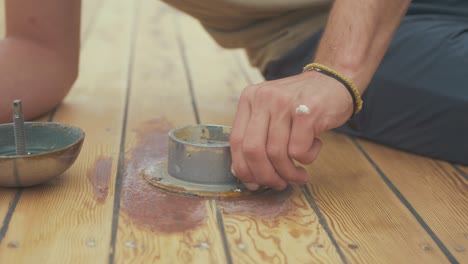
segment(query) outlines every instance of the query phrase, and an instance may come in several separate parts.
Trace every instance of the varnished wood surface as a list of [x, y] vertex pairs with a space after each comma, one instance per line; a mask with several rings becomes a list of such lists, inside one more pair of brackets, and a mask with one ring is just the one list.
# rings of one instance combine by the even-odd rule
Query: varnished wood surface
[[468, 179], [451, 165], [444, 162], [433, 160], [433, 161], [414, 155], [394, 150], [364, 141], [358, 141], [381, 171], [382, 177], [387, 177], [389, 186], [394, 186], [397, 192], [401, 193], [401, 197], [408, 202], [414, 214], [419, 216], [421, 221], [437, 238], [439, 243], [456, 258], [468, 263], [468, 257], [464, 249], [468, 249], [468, 240], [465, 236], [468, 229]]
[[239, 94], [246, 85], [263, 81], [260, 73], [250, 67], [242, 51], [226, 51], [215, 44], [196, 21], [155, 0], [110, 0], [87, 1], [83, 3], [82, 52], [80, 76], [72, 91], [55, 113], [41, 119], [73, 124], [84, 129], [87, 137], [81, 155], [73, 167], [62, 176], [42, 186], [20, 190], [0, 188], [0, 263], [328, 263], [467, 263], [468, 231], [467, 214], [467, 168], [411, 155], [331, 132], [323, 136], [324, 147], [317, 161], [308, 168], [311, 175], [309, 185], [293, 186], [287, 191], [239, 199], [217, 200], [184, 197], [157, 190], [142, 180], [142, 174], [152, 170], [167, 154], [167, 131], [174, 127], [199, 122], [231, 125]]
[[139, 15], [136, 21], [132, 61], [130, 89], [126, 130], [126, 142], [125, 163], [121, 176], [120, 209], [115, 256], [115, 263], [144, 263], [148, 261], [167, 263], [221, 263], [226, 259], [220, 233], [217, 223], [216, 213], [212, 208], [209, 200], [184, 197], [172, 194], [168, 194], [149, 185], [140, 175], [146, 171], [151, 171], [158, 161], [167, 159], [167, 133], [170, 128], [195, 123], [189, 90], [184, 71], [184, 66], [180, 51], [178, 36], [175, 30], [174, 11], [161, 3], [150, 0], [142, 0], [137, 11]]
[[[354, 145], [349, 137], [336, 133], [329, 133], [323, 136], [324, 147], [317, 161], [309, 168], [312, 176], [308, 188], [326, 220], [344, 254], [350, 263], [361, 263], [365, 262], [378, 263], [448, 263], [446, 257], [433, 241], [430, 236], [387, 186], [370, 164]], [[431, 250], [425, 250], [428, 246]]]

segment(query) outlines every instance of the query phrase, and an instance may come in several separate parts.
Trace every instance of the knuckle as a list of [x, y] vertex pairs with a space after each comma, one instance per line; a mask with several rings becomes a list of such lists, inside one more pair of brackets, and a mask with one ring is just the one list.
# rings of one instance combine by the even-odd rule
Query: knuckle
[[277, 145], [273, 144], [268, 144], [266, 150], [268, 157], [274, 160], [276, 160], [280, 159], [284, 156], [282, 148]]
[[264, 87], [259, 87], [255, 92], [255, 97], [261, 99], [267, 99], [272, 98], [273, 94], [273, 90], [266, 86], [262, 86]]
[[247, 100], [256, 88], [255, 86], [251, 85], [250, 85], [243, 89], [242, 93], [241, 91], [240, 100]]
[[276, 96], [276, 103], [278, 107], [284, 108], [291, 105], [292, 99], [289, 95], [283, 94], [279, 94], [281, 95]]
[[246, 156], [251, 157], [259, 157], [261, 154], [262, 156], [262, 149], [261, 145], [257, 144], [244, 144], [243, 147], [243, 152]]

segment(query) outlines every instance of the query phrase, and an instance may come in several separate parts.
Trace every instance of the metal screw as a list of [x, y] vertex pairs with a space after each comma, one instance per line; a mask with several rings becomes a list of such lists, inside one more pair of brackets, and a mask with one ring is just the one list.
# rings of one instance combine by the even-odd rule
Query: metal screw
[[130, 248], [136, 248], [136, 242], [132, 241], [126, 241], [125, 243], [125, 247]]
[[25, 133], [24, 128], [24, 117], [23, 113], [21, 100], [15, 100], [13, 103], [13, 108], [14, 112], [13, 116], [14, 126], [15, 138], [16, 150], [16, 154], [19, 155], [26, 155]]
[[238, 248], [241, 250], [245, 250], [247, 247], [247, 245], [241, 242], [241, 243], [238, 244]]
[[433, 249], [432, 248], [430, 245], [426, 244], [422, 244], [421, 246], [420, 244], [421, 249], [425, 251], [429, 251]]
[[210, 247], [210, 245], [206, 242], [200, 242], [199, 244], [195, 246], [197, 249], [209, 249]]
[[96, 247], [96, 241], [92, 239], [86, 241], [86, 245], [89, 247]]
[[454, 249], [458, 252], [465, 252], [466, 251], [465, 248], [461, 247], [463, 246], [457, 245], [456, 245]]

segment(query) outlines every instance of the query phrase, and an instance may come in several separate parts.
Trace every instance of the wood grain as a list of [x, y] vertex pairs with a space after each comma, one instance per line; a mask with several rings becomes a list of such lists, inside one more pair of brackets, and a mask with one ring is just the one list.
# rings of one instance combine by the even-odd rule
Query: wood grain
[[[232, 256], [233, 263], [341, 263], [340, 258], [326, 233], [320, 224], [317, 217], [299, 188], [296, 186], [284, 192], [274, 192], [247, 198], [224, 200], [220, 202], [220, 208], [223, 213], [226, 235]], [[181, 15], [179, 19], [179, 27], [181, 31], [198, 109], [202, 123], [209, 123], [231, 125], [233, 120], [238, 98], [243, 88], [253, 79], [262, 81], [257, 72], [246, 65], [244, 55], [236, 51], [227, 51], [219, 47], [203, 30], [197, 22], [186, 16]]]
[[[0, 258], [2, 263], [69, 263], [73, 262], [86, 263], [104, 263], [108, 260], [113, 206], [113, 193], [121, 130], [121, 121], [123, 117], [125, 89], [127, 81], [128, 53], [130, 49], [130, 30], [132, 11], [131, 1], [117, 0], [105, 6], [109, 10], [100, 16], [92, 30], [88, 43], [82, 52], [80, 77], [69, 95], [57, 111], [55, 121], [79, 126], [86, 131], [86, 139], [80, 156], [73, 167], [57, 179], [41, 186], [25, 189], [11, 222], [4, 241], [0, 246]], [[9, 242], [17, 242], [18, 248], [6, 247]], [[118, 27], [118, 31], [108, 29]], [[108, 198], [103, 200], [102, 195]]]
[[167, 263], [225, 263], [225, 258], [222, 240], [218, 228], [215, 210], [208, 200], [185, 197], [166, 193], [151, 186], [142, 178], [142, 172], [150, 171], [158, 161], [165, 160], [167, 156], [168, 130], [176, 126], [181, 126], [195, 123], [183, 62], [174, 28], [174, 11], [162, 3], [151, 0], [143, 0], [141, 4], [137, 26], [136, 38], [126, 132], [126, 161], [122, 181], [121, 206], [115, 253], [115, 263], [144, 263], [148, 262]]
[[[97, 11], [100, 3], [101, 3], [105, 0], [82, 0], [82, 33], [85, 28], [89, 31], [93, 23], [94, 19], [97, 15]], [[17, 191], [16, 189], [10, 189], [0, 188], [0, 219], [3, 223], [3, 221]], [[4, 38], [3, 37], [5, 32], [5, 27], [4, 0], [0, 0], [0, 37]], [[48, 114], [34, 120], [36, 122], [47, 122], [49, 119], [49, 114]], [[83, 32], [82, 35], [82, 42], [85, 42], [87, 36], [84, 36]], [[2, 227], [0, 224], [0, 230]]]
[[398, 189], [420, 215], [430, 228], [440, 239], [451, 253], [462, 263], [468, 263], [468, 239], [465, 237], [468, 232], [468, 180], [458, 173], [450, 164], [399, 151], [361, 140], [359, 142], [383, 172]]
[[464, 174], [465, 178], [468, 177], [467, 174], [468, 176], [468, 166], [458, 166], [458, 167]]
[[335, 133], [328, 133], [323, 136], [324, 145], [318, 159], [309, 169], [312, 176], [308, 186], [343, 252], [350, 263], [448, 263], [447, 259], [431, 238], [413, 216], [386, 185], [371, 165], [347, 136]]

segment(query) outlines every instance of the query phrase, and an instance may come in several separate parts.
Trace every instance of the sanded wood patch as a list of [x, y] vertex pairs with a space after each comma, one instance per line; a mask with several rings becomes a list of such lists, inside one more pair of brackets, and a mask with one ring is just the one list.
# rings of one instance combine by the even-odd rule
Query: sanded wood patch
[[159, 161], [167, 159], [168, 131], [173, 127], [195, 123], [183, 62], [174, 28], [174, 11], [158, 1], [145, 0], [141, 2], [135, 36], [134, 57], [132, 61], [132, 78], [129, 96], [126, 137], [125, 165], [122, 174], [122, 189], [120, 195], [120, 215], [115, 248], [115, 263], [145, 263], [149, 261], [157, 263], [225, 263], [225, 258], [223, 245], [218, 228], [216, 213], [208, 200], [181, 196], [164, 192], [151, 186], [143, 179], [142, 174], [150, 170]]

